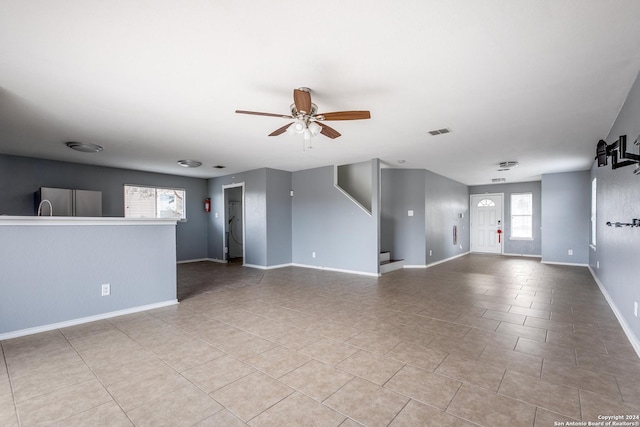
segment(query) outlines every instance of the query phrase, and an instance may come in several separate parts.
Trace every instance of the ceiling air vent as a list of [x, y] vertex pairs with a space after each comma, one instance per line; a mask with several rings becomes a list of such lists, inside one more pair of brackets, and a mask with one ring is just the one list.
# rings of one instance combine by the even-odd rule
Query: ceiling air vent
[[223, 169], [227, 166], [221, 165], [216, 165], [214, 166], [212, 167], [214, 168], [219, 169]]
[[507, 181], [505, 179], [505, 178], [493, 178], [491, 181], [494, 183], [498, 183]]
[[429, 131], [428, 133], [433, 136], [449, 133], [452, 131], [448, 128], [442, 128], [444, 129], [440, 129]]
[[518, 161], [503, 161], [498, 164], [499, 168], [496, 170], [501, 171], [507, 171], [514, 167], [518, 167], [519, 163]]

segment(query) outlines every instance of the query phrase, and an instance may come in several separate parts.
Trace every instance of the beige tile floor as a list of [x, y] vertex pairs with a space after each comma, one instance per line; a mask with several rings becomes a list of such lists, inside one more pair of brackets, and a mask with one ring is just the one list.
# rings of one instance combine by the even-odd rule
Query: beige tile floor
[[601, 415], [640, 415], [640, 361], [586, 268], [545, 265], [534, 259], [470, 255], [424, 270], [406, 269], [377, 278], [291, 267], [266, 271], [206, 262], [178, 265], [179, 305], [0, 342], [0, 426], [162, 426], [427, 426], [552, 426], [571, 420], [598, 421]]

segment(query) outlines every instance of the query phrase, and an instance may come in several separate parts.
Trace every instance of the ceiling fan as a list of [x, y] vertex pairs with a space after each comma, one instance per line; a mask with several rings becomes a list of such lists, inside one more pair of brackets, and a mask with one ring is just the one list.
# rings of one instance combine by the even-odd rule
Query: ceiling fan
[[291, 114], [284, 114], [268, 113], [240, 110], [236, 110], [235, 113], [276, 117], [296, 120], [273, 131], [269, 136], [278, 136], [287, 131], [292, 134], [303, 134], [305, 140], [309, 140], [313, 136], [321, 134], [334, 139], [342, 135], [339, 132], [323, 123], [324, 121], [341, 120], [351, 120], [370, 119], [370, 111], [349, 111], [333, 112], [318, 114], [317, 105], [311, 102], [311, 92], [309, 88], [301, 87], [293, 91], [294, 103], [290, 105]]

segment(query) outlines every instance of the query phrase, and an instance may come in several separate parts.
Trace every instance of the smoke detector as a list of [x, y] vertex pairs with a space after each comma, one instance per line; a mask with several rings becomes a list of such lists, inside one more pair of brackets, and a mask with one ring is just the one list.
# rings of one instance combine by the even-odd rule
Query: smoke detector
[[519, 161], [503, 161], [498, 164], [499, 168], [496, 170], [501, 171], [507, 171], [519, 165]]
[[443, 134], [446, 134], [451, 132], [451, 129], [447, 128], [441, 128], [443, 129], [439, 129], [433, 130], [428, 132], [430, 135], [435, 136]]

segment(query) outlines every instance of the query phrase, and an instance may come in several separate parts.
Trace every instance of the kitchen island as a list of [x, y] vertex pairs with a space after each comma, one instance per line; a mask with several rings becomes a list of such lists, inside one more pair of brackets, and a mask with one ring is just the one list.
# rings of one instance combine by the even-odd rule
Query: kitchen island
[[[157, 220], [104, 217], [97, 218], [59, 217], [0, 216], [0, 340], [169, 305], [177, 303], [176, 252], [176, 220]], [[109, 295], [102, 294], [108, 287]]]

